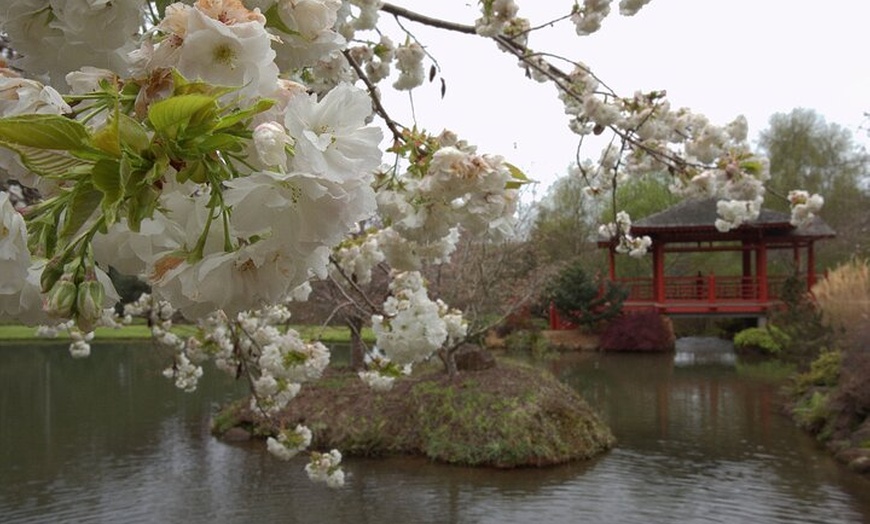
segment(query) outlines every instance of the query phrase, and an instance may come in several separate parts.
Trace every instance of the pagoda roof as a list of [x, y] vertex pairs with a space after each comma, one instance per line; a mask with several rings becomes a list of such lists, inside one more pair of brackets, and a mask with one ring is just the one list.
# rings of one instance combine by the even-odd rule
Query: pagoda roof
[[[717, 236], [724, 239], [747, 233], [796, 238], [830, 238], [836, 235], [835, 231], [817, 215], [807, 223], [796, 227], [790, 223], [790, 214], [763, 208], [755, 220], [746, 222], [731, 232], [721, 233], [715, 228], [715, 222], [719, 217], [717, 211], [717, 198], [687, 200], [665, 210], [638, 220], [631, 225], [631, 233], [635, 236], [646, 235], [657, 236], [678, 237], [682, 234], [703, 234], [707, 236]], [[606, 238], [601, 240], [607, 242]]]

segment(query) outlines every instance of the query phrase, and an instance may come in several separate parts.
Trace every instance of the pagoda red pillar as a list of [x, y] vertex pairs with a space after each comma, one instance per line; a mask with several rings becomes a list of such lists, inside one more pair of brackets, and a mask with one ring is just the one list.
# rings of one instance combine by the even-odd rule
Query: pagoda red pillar
[[653, 273], [654, 301], [657, 303], [663, 303], [665, 299], [664, 265], [664, 245], [660, 242], [655, 242], [653, 245]]
[[756, 273], [758, 280], [758, 297], [759, 301], [764, 302], [768, 301], [769, 297], [768, 284], [767, 259], [767, 251], [765, 242], [761, 242], [757, 247], [756, 256]]
[[745, 299], [752, 297], [754, 288], [752, 274], [752, 255], [751, 246], [744, 241], [742, 243], [742, 270], [741, 293], [741, 297]]
[[816, 282], [815, 264], [814, 243], [810, 240], [807, 247], [807, 279], [808, 291], [810, 291], [813, 286]]

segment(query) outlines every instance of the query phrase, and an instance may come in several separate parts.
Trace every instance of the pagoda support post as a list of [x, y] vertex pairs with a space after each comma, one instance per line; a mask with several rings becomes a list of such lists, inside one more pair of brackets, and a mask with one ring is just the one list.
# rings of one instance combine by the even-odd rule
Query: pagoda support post
[[758, 280], [758, 299], [762, 302], [767, 302], [769, 299], [767, 262], [767, 245], [762, 241], [757, 247], [756, 256], [756, 273]]
[[660, 304], [665, 301], [664, 260], [664, 245], [660, 242], [655, 242], [653, 245], [653, 274], [654, 296], [654, 301]]
[[817, 277], [815, 270], [815, 260], [814, 243], [810, 241], [807, 247], [807, 282], [808, 290], [809, 292], [816, 282]]
[[752, 267], [752, 246], [747, 244], [744, 240], [742, 244], [742, 272], [741, 295], [744, 299], [749, 298], [753, 295], [754, 283]]

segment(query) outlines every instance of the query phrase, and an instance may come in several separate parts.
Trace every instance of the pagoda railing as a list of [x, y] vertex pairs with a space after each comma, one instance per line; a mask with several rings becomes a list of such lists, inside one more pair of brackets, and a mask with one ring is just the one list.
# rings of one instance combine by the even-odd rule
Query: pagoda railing
[[[737, 302], [778, 300], [783, 285], [787, 277], [783, 276], [767, 276], [767, 295], [763, 297], [761, 282], [757, 276], [731, 276], [699, 275], [690, 277], [680, 276], [665, 276], [664, 281], [664, 294], [662, 302], [713, 302], [732, 301]], [[630, 292], [625, 302], [659, 302], [656, 298], [653, 278], [624, 278], [616, 280]]]

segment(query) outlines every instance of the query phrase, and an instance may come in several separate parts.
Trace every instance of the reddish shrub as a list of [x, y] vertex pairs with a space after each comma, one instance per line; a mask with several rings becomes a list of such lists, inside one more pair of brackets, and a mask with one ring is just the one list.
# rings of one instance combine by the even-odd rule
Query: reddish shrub
[[626, 313], [610, 321], [601, 336], [600, 341], [600, 348], [605, 351], [668, 351], [673, 350], [675, 341], [673, 329], [669, 320], [653, 310]]

